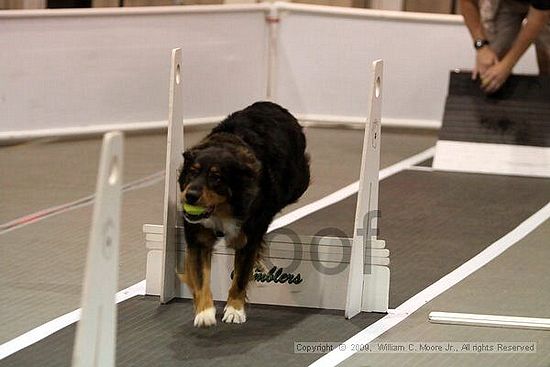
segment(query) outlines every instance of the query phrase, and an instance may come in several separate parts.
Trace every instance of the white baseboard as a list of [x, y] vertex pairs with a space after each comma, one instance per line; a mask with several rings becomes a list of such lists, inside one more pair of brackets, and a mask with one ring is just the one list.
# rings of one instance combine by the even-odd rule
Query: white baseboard
[[[44, 138], [98, 135], [111, 131], [135, 132], [144, 131], [150, 131], [166, 129], [167, 125], [167, 121], [150, 121], [148, 122], [139, 122], [112, 124], [103, 124], [82, 126], [66, 127], [47, 129], [40, 129], [0, 132], [0, 144], [17, 141], [21, 141]], [[304, 126], [312, 126], [343, 127], [363, 128], [367, 117], [303, 114], [295, 116], [301, 121]], [[432, 129], [439, 129], [441, 125], [441, 121], [389, 118], [382, 118], [382, 126], [409, 128]], [[212, 116], [208, 117], [184, 119], [184, 126], [196, 126], [212, 124], [223, 120], [226, 116]]]
[[[76, 136], [99, 135], [111, 131], [115, 131], [132, 132], [161, 130], [167, 128], [167, 121], [150, 121], [148, 122], [139, 122], [112, 124], [104, 124], [44, 129], [0, 132], [0, 143], [5, 142], [20, 141], [44, 138]], [[226, 116], [213, 116], [215, 117], [194, 118], [184, 119], [184, 126], [195, 126], [216, 123], [222, 120]]]

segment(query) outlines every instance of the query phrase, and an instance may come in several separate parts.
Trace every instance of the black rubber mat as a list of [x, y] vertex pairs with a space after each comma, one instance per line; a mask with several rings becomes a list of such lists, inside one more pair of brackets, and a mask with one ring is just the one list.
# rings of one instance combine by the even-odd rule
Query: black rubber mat
[[[391, 252], [391, 272], [390, 301], [393, 308], [457, 267], [518, 225], [550, 200], [550, 180], [532, 178], [435, 172], [404, 171], [381, 182], [380, 207], [382, 216], [380, 238], [385, 239]], [[379, 319], [383, 315], [363, 313], [351, 320], [345, 320], [341, 311], [250, 305], [248, 312], [248, 322], [244, 325], [219, 325], [208, 330], [196, 329], [192, 326], [193, 315], [191, 301], [180, 301], [159, 307], [157, 297], [137, 297], [119, 305], [119, 316], [117, 366], [249, 366], [304, 366], [317, 359], [321, 355], [293, 353], [294, 341], [342, 341]], [[0, 362], [1, 366], [69, 366], [75, 329], [71, 326]], [[351, 236], [355, 206], [355, 196], [301, 219], [288, 227], [303, 235], [312, 235], [325, 227], [335, 227]]]
[[433, 158], [430, 158], [417, 164], [416, 166], [423, 167], [432, 167], [433, 165]]
[[471, 81], [471, 73], [459, 73], [451, 72], [450, 77], [449, 89], [444, 112], [442, 127], [439, 134], [439, 139], [444, 140], [523, 145], [550, 147], [550, 77], [544, 77], [512, 75], [498, 92], [488, 96], [479, 88], [479, 81]]

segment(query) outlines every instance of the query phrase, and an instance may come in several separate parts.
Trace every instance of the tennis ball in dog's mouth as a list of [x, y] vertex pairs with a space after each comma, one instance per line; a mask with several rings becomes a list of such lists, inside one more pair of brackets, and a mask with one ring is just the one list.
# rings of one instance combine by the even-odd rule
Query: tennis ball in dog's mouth
[[206, 212], [207, 208], [198, 206], [191, 205], [186, 203], [184, 203], [183, 206], [184, 211], [189, 214], [194, 215], [200, 215]]

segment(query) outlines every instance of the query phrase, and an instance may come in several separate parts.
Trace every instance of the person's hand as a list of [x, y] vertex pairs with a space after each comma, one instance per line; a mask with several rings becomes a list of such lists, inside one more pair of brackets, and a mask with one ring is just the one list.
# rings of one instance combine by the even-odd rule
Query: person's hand
[[485, 93], [493, 93], [500, 89], [511, 73], [513, 67], [508, 63], [504, 61], [501, 61], [487, 69], [485, 73], [480, 74], [481, 80], [481, 87]]
[[485, 46], [476, 51], [476, 64], [473, 70], [472, 75], [472, 79], [476, 80], [479, 75], [483, 75], [490, 67], [494, 65], [499, 61], [496, 53], [488, 46]]

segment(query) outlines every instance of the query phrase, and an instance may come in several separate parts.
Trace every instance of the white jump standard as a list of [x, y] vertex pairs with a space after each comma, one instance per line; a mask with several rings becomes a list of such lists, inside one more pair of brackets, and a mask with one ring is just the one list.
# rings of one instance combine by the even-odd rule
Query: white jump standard
[[[387, 312], [389, 296], [389, 250], [385, 249], [385, 243], [376, 237], [377, 222], [374, 214], [378, 208], [378, 185], [380, 146], [380, 124], [382, 81], [382, 61], [375, 61], [372, 70], [372, 87], [368, 118], [365, 129], [355, 226], [353, 238], [299, 236], [284, 229], [270, 233], [263, 260], [255, 268], [247, 294], [250, 303], [345, 310], [346, 317], [350, 318], [362, 311]], [[192, 298], [187, 286], [179, 281], [175, 271], [182, 274], [185, 252], [182, 219], [178, 213], [179, 187], [176, 176], [181, 164], [181, 154], [183, 150], [182, 85], [179, 74], [181, 62], [181, 51], [173, 50], [171, 79], [169, 124], [168, 128], [164, 214], [164, 225], [143, 225], [147, 250], [146, 295], [160, 295], [160, 303], [166, 303], [175, 297]], [[211, 276], [211, 288], [214, 301], [225, 301], [231, 282], [235, 252], [226, 246], [223, 239], [217, 242], [212, 255]], [[244, 322], [247, 318], [243, 313], [236, 321]], [[330, 223], [324, 223], [323, 227], [330, 227]]]
[[82, 295], [82, 308], [80, 321], [78, 322], [73, 353], [73, 360], [72, 365], [76, 367], [97, 366], [107, 367], [115, 366], [116, 334], [117, 319], [115, 297], [118, 285], [120, 221], [123, 155], [123, 138], [121, 133], [109, 133], [104, 136], [98, 176], [95, 201], [86, 264], [84, 283]]

